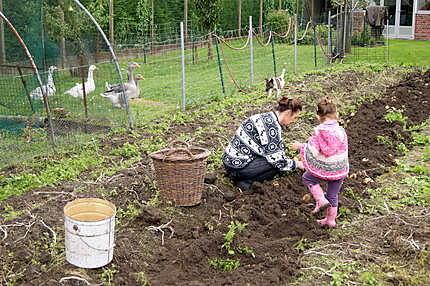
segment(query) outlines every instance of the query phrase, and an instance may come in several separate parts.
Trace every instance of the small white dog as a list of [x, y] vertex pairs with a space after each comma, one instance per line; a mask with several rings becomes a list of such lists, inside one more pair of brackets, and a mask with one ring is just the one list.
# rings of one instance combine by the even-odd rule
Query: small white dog
[[275, 90], [278, 98], [281, 93], [282, 89], [284, 88], [285, 84], [284, 76], [285, 76], [286, 69], [284, 68], [282, 71], [281, 75], [275, 77], [269, 78], [271, 79], [266, 79], [266, 92], [268, 93], [268, 97], [272, 95], [272, 91]]

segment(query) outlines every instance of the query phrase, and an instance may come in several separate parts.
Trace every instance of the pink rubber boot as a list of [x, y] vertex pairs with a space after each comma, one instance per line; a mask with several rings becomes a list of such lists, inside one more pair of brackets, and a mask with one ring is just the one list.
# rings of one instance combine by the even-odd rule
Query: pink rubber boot
[[337, 215], [337, 207], [332, 207], [330, 206], [326, 211], [326, 216], [325, 218], [321, 220], [317, 220], [318, 224], [322, 225], [323, 226], [325, 225], [329, 227], [334, 228], [336, 227], [336, 220], [335, 222]]
[[328, 200], [325, 197], [322, 189], [319, 184], [317, 184], [310, 187], [310, 191], [316, 203], [315, 209], [311, 212], [314, 214], [317, 213], [321, 210], [324, 210], [331, 205], [329, 204]]

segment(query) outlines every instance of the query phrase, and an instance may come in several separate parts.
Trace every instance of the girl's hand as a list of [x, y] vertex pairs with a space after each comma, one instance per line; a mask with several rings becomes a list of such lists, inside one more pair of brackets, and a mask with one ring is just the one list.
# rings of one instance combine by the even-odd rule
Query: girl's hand
[[291, 149], [297, 151], [300, 149], [301, 143], [296, 141], [294, 142], [290, 145], [290, 147]]
[[304, 170], [304, 167], [302, 162], [300, 161], [295, 161], [296, 165], [296, 168], [302, 170]]

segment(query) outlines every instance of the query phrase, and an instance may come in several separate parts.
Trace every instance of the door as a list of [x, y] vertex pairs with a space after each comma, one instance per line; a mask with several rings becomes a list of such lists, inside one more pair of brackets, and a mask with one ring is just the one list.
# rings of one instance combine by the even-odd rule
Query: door
[[399, 7], [398, 14], [399, 20], [398, 33], [397, 37], [400, 38], [412, 38], [413, 32], [412, 28], [413, 18], [413, 0], [400, 0], [398, 5]]
[[380, 4], [388, 7], [389, 19], [389, 23], [388, 32], [390, 37], [399, 38], [409, 39], [413, 38], [414, 2], [414, 0], [385, 0]]
[[397, 37], [398, 31], [396, 24], [397, 20], [396, 13], [397, 9], [395, 8], [397, 7], [396, 2], [398, 1], [394, 0], [386, 0], [380, 5], [387, 6], [388, 8], [388, 15], [389, 19], [388, 28], [388, 33], [390, 37]]

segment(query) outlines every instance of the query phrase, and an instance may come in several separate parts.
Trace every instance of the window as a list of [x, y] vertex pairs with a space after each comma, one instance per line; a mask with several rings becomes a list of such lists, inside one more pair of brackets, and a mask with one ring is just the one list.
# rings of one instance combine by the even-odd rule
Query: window
[[418, 10], [430, 10], [430, 0], [418, 0]]

